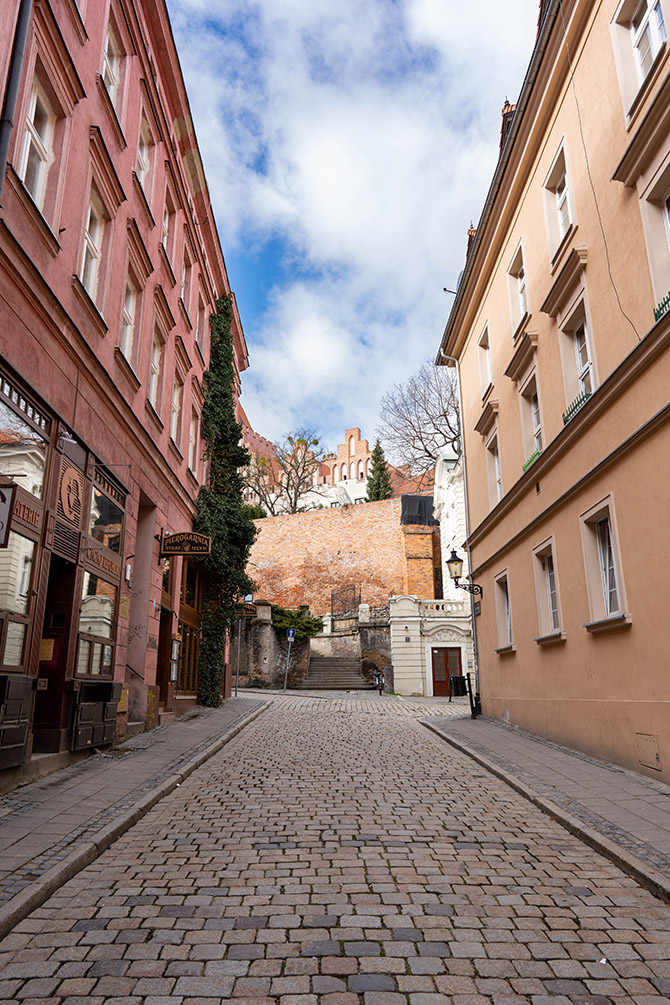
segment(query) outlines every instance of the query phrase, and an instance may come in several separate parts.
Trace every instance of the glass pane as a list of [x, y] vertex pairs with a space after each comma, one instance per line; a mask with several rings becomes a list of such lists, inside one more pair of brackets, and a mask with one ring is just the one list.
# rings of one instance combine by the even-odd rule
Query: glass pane
[[12, 531], [9, 536], [8, 548], [0, 550], [0, 608], [24, 614], [27, 612], [29, 597], [31, 573], [35, 544], [31, 541]]
[[93, 643], [93, 658], [91, 672], [94, 675], [99, 675], [101, 671], [101, 664], [103, 649], [102, 643]]
[[37, 201], [41, 179], [41, 172], [43, 161], [35, 145], [35, 141], [30, 141], [29, 150], [26, 165], [24, 182], [27, 189], [35, 201]]
[[42, 437], [4, 403], [0, 401], [0, 474], [10, 475], [17, 484], [38, 498], [42, 498], [47, 449], [47, 444]]
[[91, 646], [91, 641], [80, 639], [77, 663], [77, 674], [88, 674], [89, 670], [89, 662]]
[[102, 662], [102, 672], [106, 674], [111, 674], [112, 670], [112, 661], [113, 647], [108, 645], [103, 647]]
[[94, 487], [92, 497], [89, 527], [89, 534], [112, 551], [119, 554], [121, 549], [121, 540], [123, 521], [123, 510], [104, 493], [98, 488]]
[[23, 664], [23, 653], [26, 630], [26, 626], [24, 623], [12, 622], [10, 621], [7, 626], [7, 632], [3, 660], [3, 665], [19, 667]]
[[163, 592], [170, 593], [171, 591], [171, 560], [167, 558], [162, 561], [162, 588]]
[[113, 638], [116, 601], [116, 588], [111, 584], [91, 573], [86, 571], [84, 578], [80, 616], [80, 632], [90, 634], [105, 638]]
[[194, 566], [190, 562], [185, 562], [184, 584], [183, 597], [183, 603], [197, 610], [197, 572]]

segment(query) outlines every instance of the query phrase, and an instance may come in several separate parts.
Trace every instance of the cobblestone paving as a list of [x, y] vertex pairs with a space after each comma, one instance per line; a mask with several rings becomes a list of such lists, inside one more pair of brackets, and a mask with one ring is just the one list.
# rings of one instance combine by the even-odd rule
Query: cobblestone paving
[[23, 922], [0, 945], [0, 1005], [220, 1005], [223, 1001], [260, 1005], [550, 1005], [655, 1005], [670, 999], [670, 910], [486, 771], [421, 727], [422, 703], [339, 701], [291, 697], [272, 699], [271, 708], [189, 778], [111, 848]]
[[[150, 776], [143, 778], [126, 794], [68, 831], [63, 837], [54, 840], [48, 850], [31, 858], [28, 862], [0, 877], [0, 904], [4, 904], [68, 855], [78, 843], [89, 840], [102, 828], [116, 820], [120, 813], [134, 806], [140, 798], [190, 761], [218, 739], [221, 730], [214, 730], [198, 743], [189, 747]], [[41, 783], [0, 798], [0, 826], [18, 822], [38, 804], [40, 791], [47, 790], [55, 784], [67, 784], [68, 778], [85, 779], [87, 775], [95, 775], [102, 758], [110, 758], [111, 754], [99, 754], [46, 779]], [[113, 752], [126, 761], [143, 750], [158, 743], [169, 743], [169, 726], [164, 726], [128, 741]], [[246, 701], [227, 723], [228, 728], [233, 728], [236, 723], [259, 707], [261, 702]], [[209, 710], [204, 710], [204, 718]]]
[[[620, 826], [596, 811], [589, 804], [589, 793], [585, 792], [580, 798], [572, 797], [557, 785], [553, 784], [519, 759], [511, 760], [497, 747], [485, 741], [475, 731], [454, 729], [452, 719], [445, 719], [445, 735], [452, 733], [508, 773], [597, 831], [644, 861], [649, 863], [663, 875], [670, 876], [670, 844], [666, 847], [665, 852], [631, 831]], [[667, 786], [652, 779], [632, 775], [623, 768], [596, 760], [581, 752], [569, 750], [570, 758], [583, 763], [586, 770], [595, 768], [600, 773], [610, 776], [612, 789], [616, 792], [618, 779], [631, 776], [639, 786], [644, 785], [652, 794], [657, 793], [660, 805], [667, 806]], [[565, 754], [565, 749], [547, 739], [532, 736], [532, 743]], [[504, 735], [510, 728], [496, 723], [496, 729]], [[607, 782], [606, 777], [602, 784], [606, 790]], [[635, 821], [631, 819], [631, 825], [635, 827]]]

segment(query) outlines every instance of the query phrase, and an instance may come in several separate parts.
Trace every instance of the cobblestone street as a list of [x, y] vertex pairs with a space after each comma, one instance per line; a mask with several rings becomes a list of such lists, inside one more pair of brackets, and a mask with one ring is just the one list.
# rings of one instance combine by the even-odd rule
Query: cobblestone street
[[[670, 1000], [670, 909], [484, 769], [424, 728], [418, 720], [445, 710], [423, 702], [270, 696], [267, 709], [96, 860], [23, 921], [0, 944], [0, 1005], [104, 1005], [210, 1005], [231, 999], [263, 1005], [475, 1005], [531, 1002], [535, 1005], [605, 1005], [609, 1000], [650, 1005]], [[452, 705], [448, 714], [463, 715], [465, 708]]]

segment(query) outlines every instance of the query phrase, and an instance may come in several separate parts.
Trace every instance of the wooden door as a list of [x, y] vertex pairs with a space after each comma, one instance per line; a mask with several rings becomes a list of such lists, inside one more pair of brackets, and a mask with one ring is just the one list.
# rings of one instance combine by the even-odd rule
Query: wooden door
[[462, 676], [461, 651], [460, 647], [439, 647], [431, 649], [432, 659], [433, 689], [433, 696], [449, 696], [449, 676], [455, 675]]

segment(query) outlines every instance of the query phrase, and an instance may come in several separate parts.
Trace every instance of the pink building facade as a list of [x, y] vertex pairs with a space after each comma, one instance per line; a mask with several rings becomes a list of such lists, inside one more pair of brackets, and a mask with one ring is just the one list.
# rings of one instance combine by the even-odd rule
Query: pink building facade
[[[56, 754], [110, 741], [128, 726], [147, 729], [196, 700], [200, 585], [195, 567], [186, 558], [160, 559], [160, 535], [192, 529], [198, 492], [205, 476], [200, 429], [211, 314], [219, 297], [231, 294], [164, 0], [33, 0], [0, 203], [0, 481], [8, 498], [9, 535], [0, 553], [0, 768], [21, 773], [34, 752]], [[26, 2], [8, 0], [0, 26], [0, 86], [6, 101], [14, 35]], [[236, 379], [248, 363], [241, 324], [233, 298]]]

